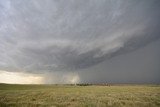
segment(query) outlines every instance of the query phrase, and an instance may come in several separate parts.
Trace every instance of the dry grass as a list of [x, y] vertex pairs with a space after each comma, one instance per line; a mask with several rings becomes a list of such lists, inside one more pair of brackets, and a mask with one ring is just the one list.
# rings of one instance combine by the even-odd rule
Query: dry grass
[[119, 107], [160, 107], [160, 86], [158, 85], [135, 85], [113, 86], [107, 87], [109, 86], [81, 86], [55, 85], [14, 85], [0, 84], [0, 107], [67, 107]]

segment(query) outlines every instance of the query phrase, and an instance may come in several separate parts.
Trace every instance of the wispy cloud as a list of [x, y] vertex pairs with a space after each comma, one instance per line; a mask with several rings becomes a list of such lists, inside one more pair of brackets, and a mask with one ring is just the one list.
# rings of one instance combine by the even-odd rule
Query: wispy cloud
[[34, 75], [29, 73], [15, 72], [0, 71], [0, 83], [4, 83], [17, 84], [41, 84], [45, 83], [45, 80], [43, 76], [41, 75]]

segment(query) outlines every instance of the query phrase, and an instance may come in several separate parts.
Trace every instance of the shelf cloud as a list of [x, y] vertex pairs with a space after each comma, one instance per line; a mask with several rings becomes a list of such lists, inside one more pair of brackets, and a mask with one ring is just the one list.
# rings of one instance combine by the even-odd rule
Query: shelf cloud
[[111, 0], [80, 0], [76, 1], [72, 0], [67, 1], [65, 0], [36, 0], [32, 1], [24, 0], [23, 1], [19, 0], [14, 1], [10, 0], [0, 0], [0, 70], [15, 72], [19, 71], [22, 72], [38, 73], [51, 72], [51, 73], [58, 72], [69, 72], [78, 70], [83, 72], [83, 70], [94, 66], [114, 57], [127, 53], [132, 52], [160, 39], [160, 20], [159, 22], [160, 16], [160, 1], [158, 0]]

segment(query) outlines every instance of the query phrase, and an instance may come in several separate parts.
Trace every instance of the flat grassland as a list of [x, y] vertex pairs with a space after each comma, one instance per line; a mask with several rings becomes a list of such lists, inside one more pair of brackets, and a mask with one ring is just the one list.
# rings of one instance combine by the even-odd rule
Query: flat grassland
[[18, 85], [0, 84], [0, 107], [160, 107], [160, 85], [127, 85], [101, 86], [92, 85], [90, 86], [81, 86], [59, 85]]

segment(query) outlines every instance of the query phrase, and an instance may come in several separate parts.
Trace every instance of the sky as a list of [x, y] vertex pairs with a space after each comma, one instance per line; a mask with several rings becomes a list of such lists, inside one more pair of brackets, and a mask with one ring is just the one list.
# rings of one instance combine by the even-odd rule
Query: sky
[[144, 83], [160, 83], [160, 37], [160, 0], [67, 0], [22, 0], [0, 0], [0, 82], [3, 83], [32, 84], [46, 84], [69, 83]]

